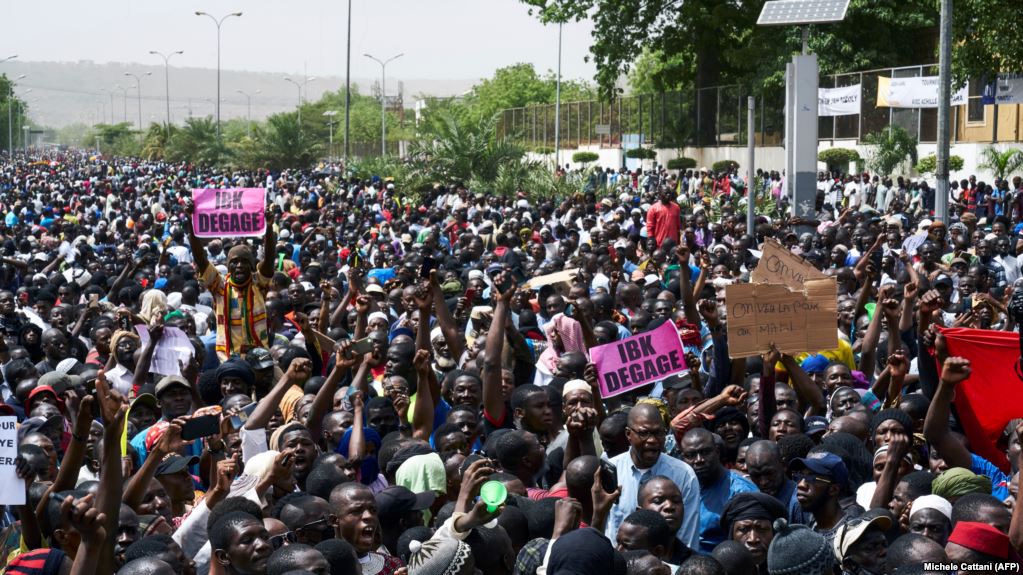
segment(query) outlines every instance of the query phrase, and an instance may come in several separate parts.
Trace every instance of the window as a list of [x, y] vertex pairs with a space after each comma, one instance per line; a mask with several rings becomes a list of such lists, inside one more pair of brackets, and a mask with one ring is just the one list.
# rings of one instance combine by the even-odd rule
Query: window
[[971, 80], [969, 83], [967, 109], [967, 123], [985, 123], [985, 108], [983, 101], [984, 83], [979, 80]]

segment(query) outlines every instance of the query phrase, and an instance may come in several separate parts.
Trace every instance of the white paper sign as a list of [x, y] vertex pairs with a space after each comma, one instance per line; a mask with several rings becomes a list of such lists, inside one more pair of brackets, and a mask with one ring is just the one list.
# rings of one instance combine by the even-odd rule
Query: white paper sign
[[[155, 348], [150, 368], [150, 372], [162, 375], [181, 375], [180, 364], [189, 362], [194, 352], [194, 348], [187, 334], [181, 329], [169, 326], [165, 326], [161, 337]], [[150, 339], [148, 329], [143, 325], [135, 325], [143, 346], [147, 345]]]
[[851, 86], [832, 88], [819, 88], [818, 93], [819, 107], [818, 116], [827, 116], [856, 115], [861, 112], [861, 84]]
[[24, 505], [26, 502], [25, 481], [18, 477], [16, 471], [17, 443], [17, 418], [13, 416], [2, 416], [0, 420], [0, 504], [11, 505]]

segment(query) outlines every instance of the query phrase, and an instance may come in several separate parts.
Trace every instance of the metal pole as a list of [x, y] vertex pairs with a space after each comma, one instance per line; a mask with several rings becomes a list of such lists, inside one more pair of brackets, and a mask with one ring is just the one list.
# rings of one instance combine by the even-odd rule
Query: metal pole
[[344, 160], [345, 170], [347, 170], [349, 151], [350, 108], [351, 99], [350, 94], [350, 79], [351, 45], [351, 11], [352, 1], [348, 0], [347, 37], [346, 60], [345, 93], [345, 117], [344, 140]]
[[563, 23], [559, 22], [558, 27], [558, 57], [557, 66], [556, 89], [555, 116], [554, 137], [555, 157], [556, 169], [560, 168], [560, 103], [561, 81], [562, 36]]
[[381, 112], [382, 128], [381, 157], [386, 157], [386, 70], [385, 72], [386, 63], [381, 65], [382, 70], [381, 93]]
[[754, 123], [755, 99], [752, 95], [747, 98], [747, 149], [748, 153], [747, 166], [747, 196], [748, 200], [747, 211], [747, 233], [752, 234], [755, 228], [756, 204], [756, 191], [754, 183], [755, 132]]
[[211, 19], [217, 27], [217, 71], [216, 76], [217, 92], [215, 105], [216, 125], [216, 132], [218, 140], [221, 138], [221, 116], [220, 112], [221, 90], [221, 28], [224, 21], [232, 16], [239, 17], [243, 16], [241, 11], [228, 14], [218, 19], [210, 14], [202, 11], [195, 11], [196, 16], [205, 16]]
[[953, 0], [941, 0], [940, 9], [939, 64], [939, 94], [937, 128], [936, 179], [935, 200], [936, 218], [947, 223], [949, 219], [948, 207], [949, 191], [949, 178], [948, 159], [950, 148], [949, 112], [951, 97], [951, 58], [952, 32], [951, 28], [953, 4]]

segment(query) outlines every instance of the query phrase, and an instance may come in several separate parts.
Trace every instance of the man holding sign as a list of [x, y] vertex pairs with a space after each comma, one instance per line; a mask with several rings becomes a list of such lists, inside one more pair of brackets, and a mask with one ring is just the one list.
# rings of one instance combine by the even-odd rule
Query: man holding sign
[[[276, 238], [273, 228], [274, 213], [268, 208], [258, 218], [252, 214], [246, 216], [246, 221], [260, 219], [265, 229], [263, 251], [263, 257], [257, 268], [255, 255], [249, 245], [240, 243], [229, 250], [227, 260], [228, 276], [224, 278], [209, 261], [201, 241], [196, 233], [196, 221], [202, 222], [197, 204], [193, 203], [188, 206], [189, 217], [187, 227], [191, 249], [199, 274], [214, 297], [217, 322], [216, 352], [221, 362], [226, 361], [234, 354], [243, 355], [252, 348], [268, 348], [267, 317], [264, 300], [274, 273], [273, 257], [275, 252]], [[196, 190], [193, 197], [203, 195], [211, 190]], [[231, 190], [212, 190], [226, 192]], [[230, 216], [226, 221], [231, 222]]]

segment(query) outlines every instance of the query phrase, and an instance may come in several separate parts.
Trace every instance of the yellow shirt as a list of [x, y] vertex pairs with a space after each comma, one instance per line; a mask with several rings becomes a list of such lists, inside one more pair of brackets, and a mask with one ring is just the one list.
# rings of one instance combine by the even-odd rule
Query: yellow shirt
[[236, 286], [221, 275], [211, 263], [201, 272], [203, 281], [213, 295], [217, 322], [216, 351], [221, 362], [226, 361], [234, 354], [243, 355], [250, 349], [260, 347], [268, 348], [267, 318], [265, 308], [265, 295], [269, 289], [272, 278], [263, 276], [256, 270], [249, 283], [243, 286]]

